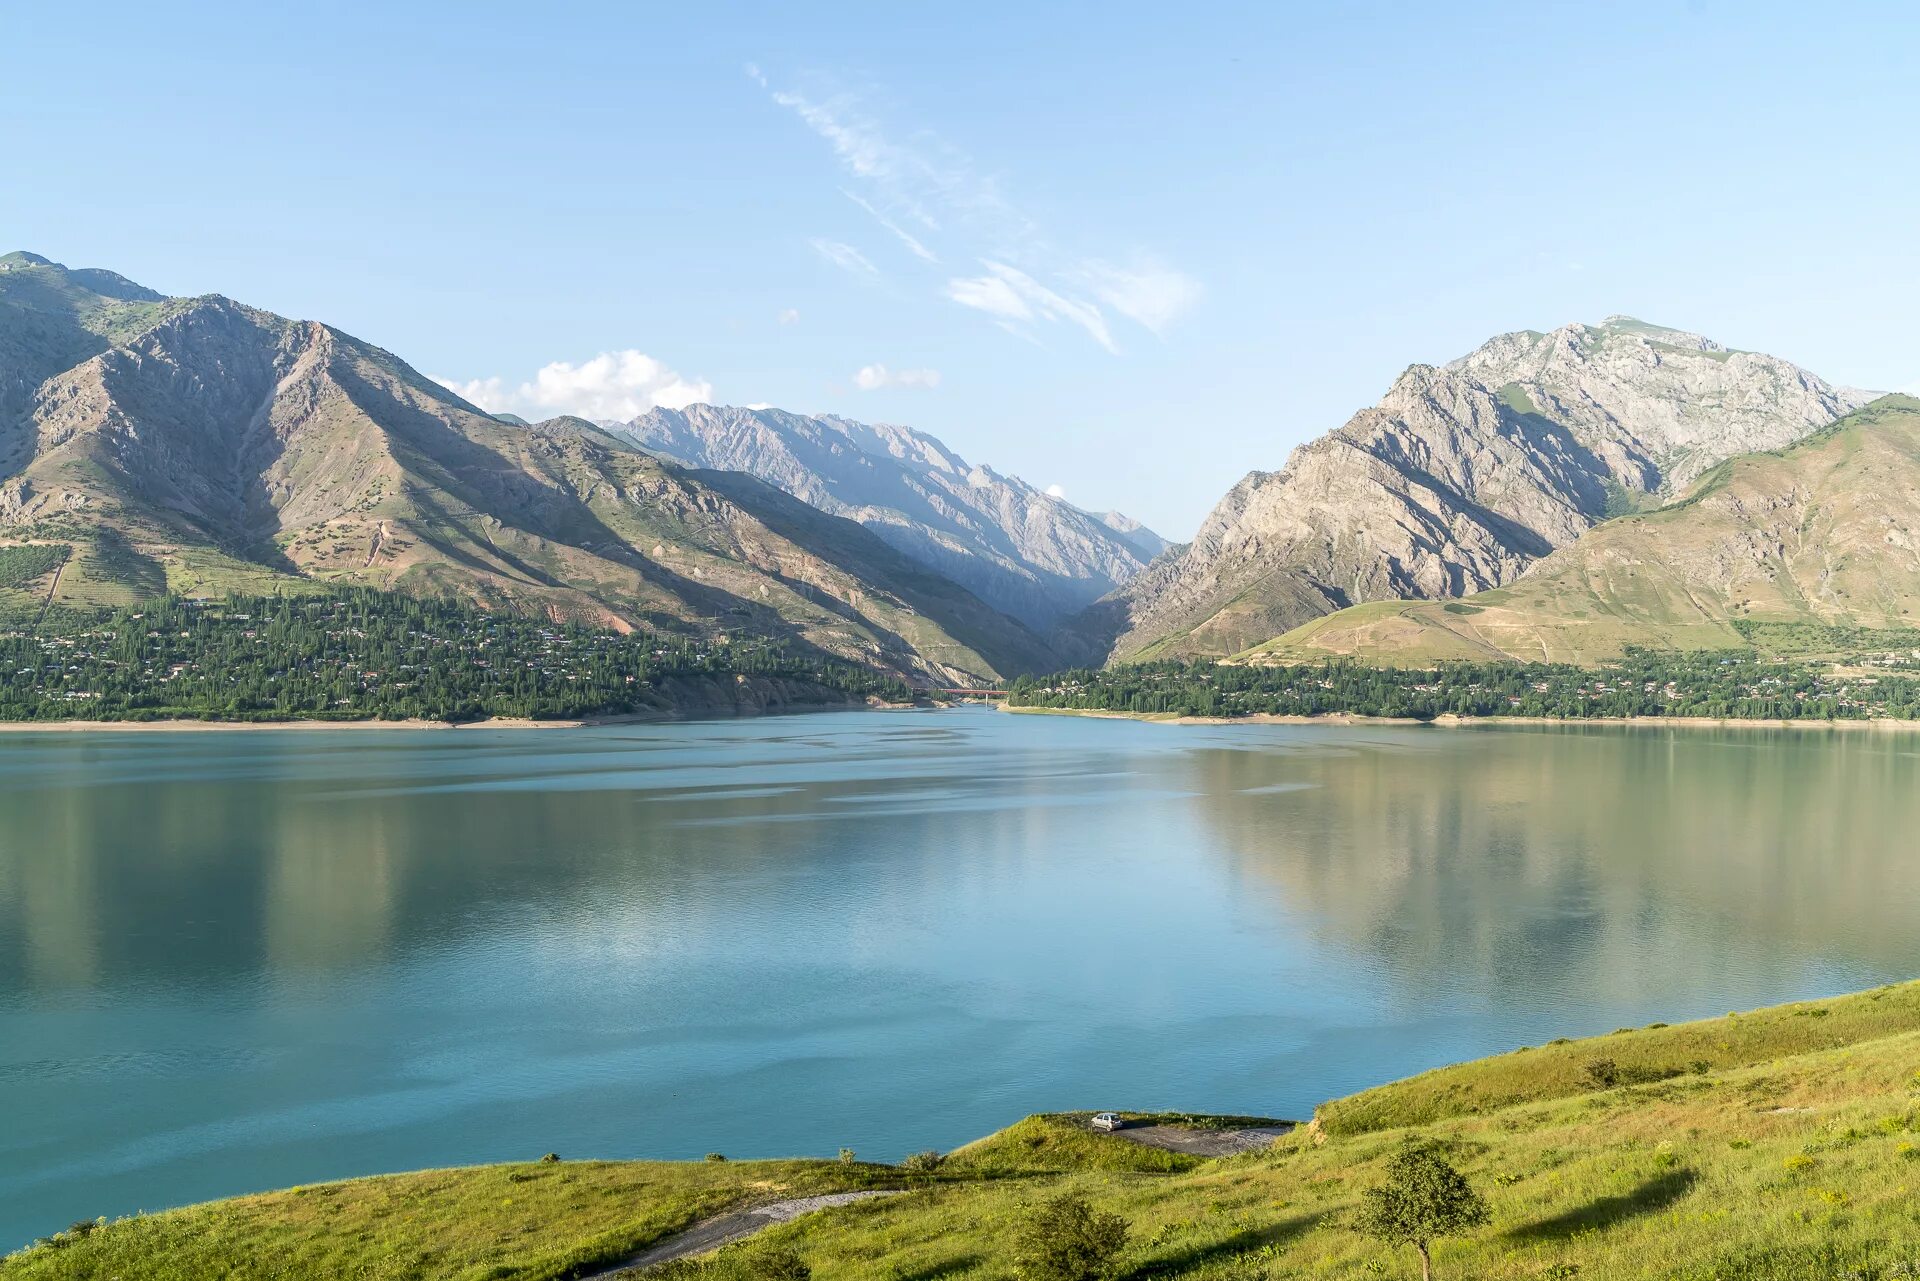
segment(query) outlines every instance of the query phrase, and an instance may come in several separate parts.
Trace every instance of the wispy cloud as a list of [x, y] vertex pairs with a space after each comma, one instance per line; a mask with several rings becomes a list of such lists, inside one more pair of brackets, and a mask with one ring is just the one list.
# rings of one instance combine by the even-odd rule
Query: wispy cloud
[[1118, 350], [1104, 316], [1094, 303], [1070, 298], [1046, 286], [1011, 265], [983, 259], [987, 276], [949, 279], [946, 289], [947, 296], [962, 305], [988, 313], [1002, 320], [1022, 323], [1068, 321], [1081, 327], [1104, 349], [1117, 354]]
[[857, 194], [842, 188], [842, 194], [874, 218], [884, 228], [892, 234], [915, 256], [926, 262], [936, 263], [940, 260], [923, 242], [902, 228], [885, 214]]
[[514, 383], [499, 376], [463, 381], [437, 377], [433, 380], [490, 413], [511, 413], [534, 420], [569, 414], [597, 421], [629, 420], [655, 407], [676, 409], [713, 400], [713, 388], [707, 381], [685, 378], [661, 362], [636, 350], [603, 353], [578, 364], [558, 360], [540, 368], [531, 380]]
[[787, 326], [798, 323], [801, 317], [800, 312], [795, 308], [786, 308], [779, 312], [777, 318], [777, 323], [783, 326]]
[[1203, 292], [1199, 282], [1183, 273], [1148, 258], [1126, 267], [1091, 259], [1080, 267], [1080, 278], [1097, 298], [1116, 311], [1158, 335], [1197, 304]]
[[[759, 66], [749, 65], [746, 74], [825, 142], [858, 191], [842, 187], [843, 194], [890, 233], [920, 265], [937, 267], [946, 255], [980, 261], [986, 275], [948, 276], [935, 282], [941, 296], [987, 315], [1014, 334], [1032, 341], [1034, 327], [1063, 323], [1078, 327], [1108, 352], [1119, 352], [1110, 314], [1160, 336], [1200, 301], [1203, 286], [1190, 275], [1146, 252], [1101, 257], [1062, 250], [1004, 194], [998, 179], [981, 171], [964, 153], [922, 130], [905, 142], [881, 124], [863, 98], [834, 86], [812, 94], [773, 86]], [[815, 239], [814, 248], [855, 274], [880, 275], [871, 260], [841, 242]]]
[[871, 391], [892, 388], [906, 388], [931, 389], [938, 387], [941, 380], [940, 371], [930, 368], [891, 370], [886, 365], [877, 363], [862, 367], [853, 376], [853, 384], [861, 391]]
[[876, 278], [880, 271], [868, 258], [857, 249], [845, 243], [816, 237], [810, 240], [811, 247], [827, 261], [852, 274]]

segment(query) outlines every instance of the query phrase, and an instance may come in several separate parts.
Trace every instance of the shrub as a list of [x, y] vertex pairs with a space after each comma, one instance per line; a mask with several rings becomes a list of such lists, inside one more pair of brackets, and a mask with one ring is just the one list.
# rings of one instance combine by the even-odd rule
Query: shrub
[[704, 1158], [707, 1162], [725, 1162], [728, 1158], [720, 1152], [708, 1152]]
[[1026, 1281], [1104, 1281], [1115, 1274], [1117, 1261], [1126, 1244], [1130, 1224], [1117, 1214], [1096, 1212], [1084, 1198], [1069, 1194], [1049, 1199], [1028, 1212], [1016, 1235], [1016, 1273]]
[[839, 1148], [838, 1159], [842, 1165], [851, 1165], [855, 1163], [856, 1159], [856, 1153], [854, 1149], [847, 1147]]
[[937, 1150], [928, 1150], [909, 1154], [902, 1163], [903, 1168], [910, 1173], [923, 1174], [930, 1174], [937, 1171], [945, 1162], [946, 1156]]
[[1619, 1084], [1621, 1078], [1617, 1063], [1609, 1058], [1598, 1058], [1590, 1061], [1584, 1065], [1584, 1073], [1589, 1082], [1599, 1088], [1611, 1088]]
[[540, 1163], [557, 1163], [561, 1159], [557, 1153], [553, 1152], [548, 1152], [540, 1158]]

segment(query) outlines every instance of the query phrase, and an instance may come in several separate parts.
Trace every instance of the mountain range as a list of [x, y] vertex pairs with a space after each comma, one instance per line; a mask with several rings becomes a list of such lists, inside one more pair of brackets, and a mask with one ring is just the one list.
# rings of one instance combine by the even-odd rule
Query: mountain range
[[894, 547], [968, 588], [993, 607], [1043, 630], [1130, 580], [1169, 544], [1137, 521], [1116, 512], [1095, 515], [986, 466], [972, 465], [933, 437], [906, 427], [861, 423], [846, 418], [696, 404], [680, 410], [657, 408], [625, 424], [607, 424], [610, 430], [659, 455], [693, 466], [749, 473], [819, 509], [857, 521]]
[[1363, 602], [1455, 597], [1509, 583], [1607, 517], [1664, 502], [1705, 470], [1733, 455], [1787, 445], [1870, 401], [1874, 394], [1835, 386], [1776, 356], [1732, 350], [1699, 335], [1616, 316], [1600, 324], [1503, 334], [1443, 368], [1417, 364], [1404, 371], [1378, 404], [1295, 452], [1280, 472], [1251, 472], [1215, 507], [1194, 539], [1064, 625], [1055, 648], [1113, 662], [1162, 657], [1221, 657], [1252, 647], [1320, 616]]
[[354, 583], [438, 595], [613, 627], [766, 634], [936, 685], [976, 685], [1052, 664], [1054, 657], [1034, 632], [854, 523], [820, 511], [748, 476], [686, 468], [647, 453], [579, 418], [520, 425], [490, 416], [384, 351], [322, 323], [291, 320], [220, 297], [168, 298], [107, 271], [72, 270], [30, 253], [0, 257], [0, 532], [11, 544], [70, 550], [56, 569], [0, 587], [11, 603], [120, 604], [162, 592], [285, 591]]
[[1341, 656], [1396, 664], [1454, 659], [1510, 659], [1588, 664], [1617, 657], [1629, 645], [1698, 649], [1741, 647], [1753, 625], [1812, 624], [1820, 628], [1912, 629], [1920, 612], [1920, 398], [1892, 394], [1787, 448], [1737, 457], [1710, 470], [1678, 501], [1659, 510], [1622, 517], [1598, 526], [1509, 586], [1445, 602], [1385, 602], [1354, 607], [1311, 622], [1246, 654], [1249, 662], [1299, 661]]
[[120, 276], [17, 252], [0, 259], [0, 607], [125, 605], [168, 590], [191, 595], [376, 586], [630, 631], [766, 636], [937, 686], [980, 686], [1066, 664], [1178, 657], [1289, 661], [1345, 654], [1387, 662], [1453, 657], [1602, 660], [1633, 644], [1732, 645], [1750, 622], [1907, 627], [1920, 591], [1920, 402], [1836, 386], [1789, 361], [1629, 318], [1500, 335], [1447, 366], [1412, 365], [1377, 404], [1294, 452], [1279, 472], [1253, 471], [1220, 501], [1190, 543], [1174, 547], [1121, 513], [1094, 514], [964, 458], [924, 432], [836, 417], [695, 404], [606, 425], [566, 416], [537, 423], [485, 412], [389, 353], [322, 323], [290, 320], [219, 296], [169, 298]]

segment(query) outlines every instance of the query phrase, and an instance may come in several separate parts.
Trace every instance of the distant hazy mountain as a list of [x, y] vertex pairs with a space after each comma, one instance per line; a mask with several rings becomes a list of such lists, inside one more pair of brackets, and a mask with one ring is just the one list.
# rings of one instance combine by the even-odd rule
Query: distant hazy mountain
[[1221, 656], [1243, 650], [1327, 613], [1359, 602], [1460, 596], [1509, 582], [1607, 516], [1659, 501], [1725, 457], [1790, 444], [1869, 400], [1872, 394], [1834, 386], [1773, 356], [1730, 350], [1697, 335], [1614, 316], [1601, 324], [1503, 335], [1442, 369], [1418, 364], [1406, 370], [1380, 402], [1335, 431], [1296, 450], [1282, 471], [1249, 473], [1215, 508], [1193, 541], [1062, 627], [1083, 657]]
[[1092, 514], [987, 467], [968, 463], [929, 435], [903, 427], [866, 424], [834, 416], [805, 416], [782, 411], [696, 405], [680, 410], [656, 409], [616, 429], [649, 450], [690, 465], [749, 473], [820, 509], [857, 521], [906, 554], [957, 581], [999, 609], [1040, 628], [1082, 607], [1130, 579], [1167, 545], [1158, 535], [1121, 513]]
[[1394, 663], [1482, 657], [1584, 662], [1615, 657], [1629, 644], [1713, 649], [1745, 643], [1734, 623], [1803, 623], [1874, 628], [1910, 628], [1920, 625], [1920, 399], [1889, 395], [1788, 449], [1739, 457], [1711, 469], [1682, 500], [1660, 510], [1616, 519], [1592, 529], [1509, 586], [1448, 602], [1394, 602], [1359, 606], [1316, 620], [1252, 652], [1255, 660], [1317, 659], [1338, 654]]
[[484, 414], [388, 353], [320, 323], [285, 319], [217, 296], [169, 299], [105, 271], [73, 271], [28, 253], [0, 257], [0, 543], [67, 543], [77, 552], [55, 576], [0, 586], [0, 598], [85, 605], [124, 602], [162, 591], [295, 590], [314, 583], [357, 583], [435, 594], [617, 626], [774, 635], [939, 684], [969, 684], [1048, 665], [1052, 657], [1031, 631], [867, 532], [745, 477], [705, 475], [659, 460], [577, 418], [526, 426]]

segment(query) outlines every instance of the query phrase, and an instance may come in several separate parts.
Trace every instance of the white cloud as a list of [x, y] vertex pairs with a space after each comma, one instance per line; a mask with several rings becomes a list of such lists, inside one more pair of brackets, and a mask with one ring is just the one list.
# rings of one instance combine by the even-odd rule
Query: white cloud
[[1034, 318], [1031, 309], [1010, 283], [996, 276], [988, 275], [983, 277], [950, 279], [947, 285], [947, 296], [958, 303], [1007, 320], [1030, 321]]
[[941, 376], [938, 370], [928, 368], [892, 370], [883, 364], [876, 363], [863, 367], [853, 375], [854, 386], [863, 391], [871, 391], [889, 388], [910, 388], [933, 389], [939, 385]]
[[773, 404], [766, 402], [753, 402], [745, 406], [748, 410], [755, 411], [762, 411], [774, 408]]
[[601, 354], [577, 364], [557, 360], [541, 368], [530, 381], [511, 384], [499, 376], [463, 381], [435, 377], [436, 381], [489, 413], [510, 413], [536, 420], [568, 413], [596, 421], [628, 420], [656, 407], [675, 409], [713, 400], [713, 386], [704, 380], [688, 379], [646, 354], [631, 349]]
[[[944, 279], [941, 290], [948, 299], [985, 314], [1023, 340], [1036, 341], [1031, 326], [1065, 321], [1082, 329], [1107, 351], [1118, 353], [1108, 316], [1120, 316], [1158, 335], [1196, 305], [1203, 291], [1196, 279], [1143, 253], [1125, 264], [1061, 249], [1005, 196], [997, 179], [981, 170], [964, 154], [925, 131], [916, 132], [903, 144], [878, 123], [859, 97], [831, 86], [814, 95], [773, 88], [760, 68], [749, 65], [748, 75], [830, 146], [839, 165], [859, 189], [842, 192], [900, 242], [919, 262], [936, 266], [942, 259], [928, 243], [928, 231], [966, 246], [989, 263], [987, 276]], [[854, 274], [879, 275], [871, 262], [847, 245], [816, 239], [814, 248]]]
[[1082, 265], [1079, 275], [1096, 296], [1114, 310], [1128, 317], [1157, 335], [1197, 303], [1203, 291], [1198, 281], [1184, 273], [1147, 260], [1125, 268], [1097, 260], [1091, 260]]
[[1104, 316], [1095, 304], [1067, 297], [1016, 268], [1001, 262], [982, 260], [987, 276], [951, 279], [947, 285], [947, 295], [955, 301], [1005, 320], [1024, 322], [1037, 320], [1064, 321], [1078, 325], [1111, 354], [1119, 352]]
[[936, 263], [940, 260], [923, 242], [905, 230], [866, 200], [852, 192], [842, 189], [842, 194], [870, 215], [885, 229], [898, 238], [911, 253], [927, 263]]
[[845, 243], [821, 238], [813, 238], [810, 243], [814, 250], [830, 263], [853, 274], [872, 277], [878, 275], [878, 269], [860, 251]]
[[778, 313], [777, 322], [783, 326], [795, 324], [800, 320], [800, 312], [795, 308], [787, 308]]
[[1047, 495], [1058, 500], [1065, 500], [1066, 496], [1066, 492], [1063, 486], [1057, 482], [1048, 486], [1045, 492]]

